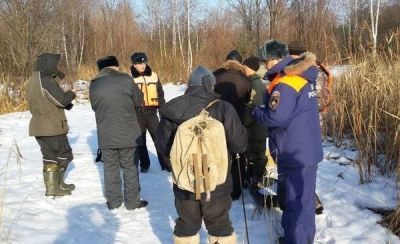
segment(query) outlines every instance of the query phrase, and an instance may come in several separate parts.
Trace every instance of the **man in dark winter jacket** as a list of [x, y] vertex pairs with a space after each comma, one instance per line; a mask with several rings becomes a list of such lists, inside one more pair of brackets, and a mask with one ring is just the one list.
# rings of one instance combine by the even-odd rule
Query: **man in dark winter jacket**
[[262, 105], [264, 101], [264, 97], [266, 85], [262, 82], [260, 76], [256, 73], [260, 66], [260, 62], [258, 58], [254, 56], [252, 56], [242, 61], [245, 68], [246, 74], [251, 81], [251, 94], [249, 102], [248, 102], [243, 122], [248, 129], [248, 138], [249, 142], [246, 154], [248, 162], [248, 175], [254, 178], [256, 184], [261, 181], [265, 171], [266, 163], [266, 158], [265, 153], [266, 147], [267, 129], [261, 122], [253, 120], [251, 116], [251, 112], [249, 108]]
[[34, 65], [34, 71], [27, 85], [27, 98], [30, 111], [32, 115], [29, 128], [29, 135], [34, 136], [40, 146], [43, 157], [43, 174], [46, 191], [45, 195], [54, 197], [59, 196], [69, 195], [75, 187], [73, 184], [64, 184], [64, 175], [69, 163], [73, 160], [72, 150], [70, 146], [66, 135], [69, 129], [64, 110], [68, 110], [72, 108], [72, 103], [76, 94], [72, 91], [63, 92], [56, 80], [57, 77], [63, 79], [65, 74], [57, 68], [62, 55], [50, 53], [43, 53], [38, 56]]
[[[100, 72], [91, 82], [89, 90], [89, 95], [92, 108], [95, 113], [99, 147], [102, 151], [102, 158], [104, 165], [105, 196], [107, 201], [107, 205], [110, 210], [121, 207], [123, 201], [128, 210], [145, 207], [148, 201], [140, 200], [140, 189], [136, 163], [134, 163], [138, 157], [137, 149], [136, 148], [142, 144], [140, 128], [136, 116], [135, 107], [141, 106], [143, 96], [138, 87], [133, 82], [132, 78], [127, 74], [118, 71], [118, 60], [113, 56], [108, 56], [96, 61]], [[121, 179], [120, 172], [122, 168], [124, 184], [124, 193], [122, 197], [121, 189]]]
[[[131, 71], [134, 81], [139, 87], [143, 94], [142, 106], [136, 108], [138, 120], [140, 126], [143, 145], [139, 147], [139, 155], [141, 172], [147, 172], [150, 166], [150, 161], [146, 143], [146, 132], [148, 130], [154, 143], [157, 129], [159, 125], [159, 119], [157, 115], [157, 109], [165, 103], [163, 88], [158, 76], [150, 67], [147, 63], [148, 61], [147, 54], [138, 52], [131, 55], [131, 63], [132, 61]], [[170, 171], [166, 159], [162, 157], [156, 147], [158, 159], [162, 170]]]
[[321, 133], [319, 123], [317, 99], [315, 89], [312, 85], [317, 75], [315, 67], [315, 55], [308, 53], [300, 62], [293, 62], [293, 58], [288, 55], [287, 44], [273, 40], [266, 43], [260, 51], [261, 58], [265, 61], [268, 71], [266, 75], [271, 82], [268, 87], [264, 107], [256, 107], [253, 114], [255, 119], [263, 122], [269, 128], [270, 147], [271, 153], [278, 165], [278, 194], [279, 204], [283, 211], [282, 224], [284, 231], [284, 244], [297, 243], [313, 243], [316, 230], [315, 223], [315, 203], [314, 198], [316, 183], [316, 176], [318, 164], [323, 159]]
[[[230, 171], [232, 158], [229, 156], [228, 174], [225, 183], [217, 186], [215, 190], [211, 192], [211, 200], [207, 202], [204, 192], [201, 196], [201, 200], [195, 200], [195, 194], [179, 188], [174, 184], [173, 189], [175, 197], [175, 205], [179, 216], [176, 222], [174, 233], [174, 239], [175, 243], [199, 243], [199, 232], [203, 219], [210, 236], [210, 243], [236, 243], [234, 232], [229, 216], [229, 210], [231, 206], [231, 199], [230, 194], [232, 190], [232, 181]], [[215, 83], [215, 77], [211, 72], [202, 66], [198, 66], [191, 74], [188, 84], [188, 88], [185, 94], [170, 101], [160, 109], [161, 119], [160, 125], [157, 134], [159, 149], [165, 156], [169, 156], [174, 139], [175, 134], [179, 125], [197, 115], [203, 109], [219, 97], [213, 91], [213, 87]], [[223, 124], [225, 132], [228, 150], [231, 153], [241, 153], [246, 150], [247, 142], [247, 133], [232, 105], [224, 101], [217, 101], [207, 109], [211, 117], [215, 118]]]
[[[214, 88], [215, 92], [220, 95], [222, 100], [226, 101], [232, 104], [239, 116], [239, 117], [243, 123], [245, 115], [246, 105], [249, 101], [251, 92], [251, 82], [246, 73], [244, 66], [239, 62], [242, 59], [235, 49], [228, 54], [226, 62], [218, 69], [214, 73], [216, 80], [216, 84]], [[244, 155], [241, 155], [240, 165], [235, 161], [232, 166], [233, 186], [232, 199], [237, 200], [240, 196], [242, 191], [241, 186], [240, 178], [244, 179], [246, 163]], [[239, 177], [239, 167], [241, 172], [242, 177]]]

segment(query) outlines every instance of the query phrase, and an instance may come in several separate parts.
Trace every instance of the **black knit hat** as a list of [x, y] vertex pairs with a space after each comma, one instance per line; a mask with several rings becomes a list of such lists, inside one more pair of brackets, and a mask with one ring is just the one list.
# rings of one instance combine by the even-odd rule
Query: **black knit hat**
[[117, 58], [114, 56], [107, 56], [102, 58], [101, 58], [97, 60], [97, 65], [100, 72], [103, 68], [104, 68], [112, 66], [117, 66], [118, 68], [119, 64]]
[[255, 71], [259, 71], [258, 70], [260, 66], [260, 61], [257, 57], [253, 56], [250, 56], [250, 57], [246, 59], [243, 61], [243, 65], [244, 65]]
[[267, 61], [276, 59], [280, 59], [287, 56], [289, 54], [288, 49], [288, 47], [286, 43], [276, 40], [270, 40], [265, 43], [262, 47], [258, 49], [258, 55], [259, 59], [263, 61]]
[[148, 58], [146, 54], [142, 52], [135, 52], [137, 53], [133, 53], [130, 59], [131, 59], [132, 64], [146, 63], [148, 62]]
[[241, 63], [242, 62], [242, 58], [240, 54], [237, 50], [231, 50], [226, 57], [226, 60], [235, 60]]
[[305, 45], [298, 41], [296, 41], [288, 43], [288, 48], [290, 56], [291, 55], [301, 55], [303, 53], [307, 52], [307, 47], [306, 49]]

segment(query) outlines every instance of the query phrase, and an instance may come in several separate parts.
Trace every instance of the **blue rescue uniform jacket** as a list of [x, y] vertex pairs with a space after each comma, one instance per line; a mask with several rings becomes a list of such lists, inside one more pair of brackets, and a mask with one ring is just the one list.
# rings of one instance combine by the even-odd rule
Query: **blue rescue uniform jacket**
[[314, 85], [317, 74], [317, 70], [314, 66], [315, 56], [311, 57], [305, 56], [302, 60], [294, 60], [290, 57], [285, 58], [271, 69], [266, 75], [268, 79], [272, 81], [268, 89], [263, 107], [256, 107], [253, 113], [253, 117], [257, 120], [262, 121], [268, 127], [269, 133], [269, 147], [272, 155], [277, 163], [279, 168], [290, 168], [310, 166], [315, 165], [323, 159], [322, 143], [316, 90]]

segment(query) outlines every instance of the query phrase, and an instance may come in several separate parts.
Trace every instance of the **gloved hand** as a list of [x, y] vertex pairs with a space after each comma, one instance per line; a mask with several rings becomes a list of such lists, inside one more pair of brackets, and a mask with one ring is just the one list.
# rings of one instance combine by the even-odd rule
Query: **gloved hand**
[[243, 121], [242, 121], [244, 126], [247, 127], [249, 127], [253, 122], [253, 120], [252, 115], [254, 110], [256, 106], [253, 104], [247, 104], [245, 107], [245, 112], [243, 117]]
[[97, 152], [97, 156], [95, 160], [95, 162], [99, 162], [102, 161], [102, 154], [101, 149], [98, 149]]
[[68, 104], [65, 108], [67, 110], [71, 110], [73, 106], [73, 104], [72, 103]]

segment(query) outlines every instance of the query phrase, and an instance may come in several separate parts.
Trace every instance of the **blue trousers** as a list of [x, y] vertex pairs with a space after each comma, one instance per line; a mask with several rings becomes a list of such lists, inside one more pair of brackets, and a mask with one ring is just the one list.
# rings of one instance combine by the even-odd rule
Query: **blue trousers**
[[313, 243], [316, 230], [315, 221], [315, 196], [317, 165], [298, 168], [280, 168], [278, 162], [278, 199], [280, 207], [283, 211], [282, 220], [282, 226], [284, 230], [284, 244], [311, 244]]

